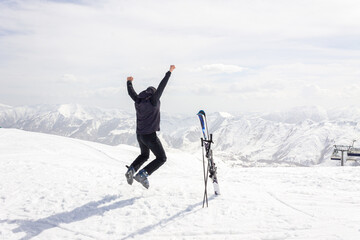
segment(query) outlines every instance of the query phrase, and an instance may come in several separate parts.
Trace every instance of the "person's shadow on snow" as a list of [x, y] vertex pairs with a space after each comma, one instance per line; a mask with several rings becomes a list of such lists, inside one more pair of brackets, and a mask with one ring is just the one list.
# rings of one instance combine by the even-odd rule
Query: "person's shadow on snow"
[[[204, 202], [199, 202], [188, 206], [183, 210], [182, 210], [167, 218], [162, 219], [158, 222], [153, 224], [151, 224], [140, 229], [139, 229], [123, 238], [121, 238], [121, 240], [132, 239], [136, 237], [134, 236], [141, 235], [142, 235], [149, 232], [153, 230], [157, 227], [160, 227], [167, 224], [168, 223], [186, 215], [195, 213], [196, 211], [200, 211], [202, 208], [200, 208], [196, 209], [203, 204], [203, 208], [204, 208]], [[210, 201], [214, 200], [216, 195], [212, 195], [208, 200]]]
[[102, 200], [90, 202], [69, 212], [65, 212], [56, 214], [48, 217], [35, 220], [0, 220], [0, 222], [5, 222], [9, 224], [18, 224], [18, 227], [12, 230], [14, 233], [23, 232], [27, 234], [19, 240], [28, 240], [40, 234], [45, 230], [57, 227], [61, 228], [60, 224], [66, 224], [75, 222], [83, 220], [96, 215], [102, 215], [106, 212], [112, 210], [125, 207], [134, 203], [137, 198], [133, 198], [125, 200], [117, 201], [109, 205], [101, 206], [102, 205], [118, 199], [121, 196], [114, 195], [110, 196], [106, 196]]

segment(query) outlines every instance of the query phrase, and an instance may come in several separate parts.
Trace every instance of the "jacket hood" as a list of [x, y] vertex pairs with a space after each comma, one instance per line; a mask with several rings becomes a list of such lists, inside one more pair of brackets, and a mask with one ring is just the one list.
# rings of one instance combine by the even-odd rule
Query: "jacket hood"
[[149, 87], [145, 90], [141, 92], [138, 96], [138, 97], [143, 99], [146, 98], [150, 97], [151, 96], [155, 93], [156, 89], [157, 88], [150, 86], [152, 87]]

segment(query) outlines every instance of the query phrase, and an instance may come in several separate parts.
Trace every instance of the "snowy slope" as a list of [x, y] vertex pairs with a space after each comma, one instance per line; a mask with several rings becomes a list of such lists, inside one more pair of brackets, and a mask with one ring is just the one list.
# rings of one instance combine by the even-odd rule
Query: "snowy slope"
[[176, 150], [168, 150], [168, 162], [150, 177], [150, 190], [145, 190], [138, 182], [129, 187], [124, 177], [125, 165], [131, 162], [138, 154], [138, 149], [127, 145], [113, 146], [50, 135], [1, 128], [0, 136], [0, 239], [45, 239], [242, 239], [310, 239], [345, 240], [360, 239], [360, 167], [266, 168], [250, 168], [232, 167], [214, 153], [218, 163], [219, 179], [222, 195], [218, 197], [213, 197], [211, 186], [209, 188], [209, 208], [202, 208], [203, 186], [201, 152], [192, 155]]

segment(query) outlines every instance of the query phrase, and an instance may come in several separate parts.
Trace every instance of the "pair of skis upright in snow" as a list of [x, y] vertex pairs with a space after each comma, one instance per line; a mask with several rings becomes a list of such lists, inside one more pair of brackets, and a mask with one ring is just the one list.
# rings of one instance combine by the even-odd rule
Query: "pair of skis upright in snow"
[[[204, 180], [205, 188], [203, 202], [203, 208], [205, 204], [205, 201], [208, 207], [207, 188], [207, 183], [209, 176], [212, 181], [215, 195], [220, 195], [220, 193], [217, 176], [216, 167], [213, 159], [213, 155], [211, 147], [211, 145], [213, 142], [212, 138], [212, 134], [209, 134], [208, 128], [207, 125], [206, 115], [204, 111], [200, 110], [198, 114], [197, 114], [200, 120], [203, 136], [203, 138], [201, 138], [201, 143], [203, 156], [203, 160]], [[207, 167], [205, 167], [205, 156], [207, 160]]]

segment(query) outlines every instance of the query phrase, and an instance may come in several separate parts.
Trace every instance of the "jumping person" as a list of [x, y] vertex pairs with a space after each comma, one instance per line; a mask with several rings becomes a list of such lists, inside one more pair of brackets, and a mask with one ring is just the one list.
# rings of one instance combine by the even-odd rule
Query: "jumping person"
[[[141, 153], [128, 168], [128, 169], [125, 175], [127, 179], [128, 184], [132, 185], [134, 179], [142, 184], [145, 188], [149, 188], [149, 184], [148, 177], [162, 165], [166, 162], [166, 155], [160, 140], [155, 132], [160, 130], [160, 98], [175, 66], [171, 64], [170, 69], [160, 83], [157, 89], [151, 86], [149, 87], [138, 95], [135, 91], [132, 84], [133, 77], [127, 77], [127, 87], [128, 93], [135, 103], [136, 115], [136, 134]], [[134, 175], [149, 158], [150, 149], [156, 158], [141, 170], [134, 176]]]

